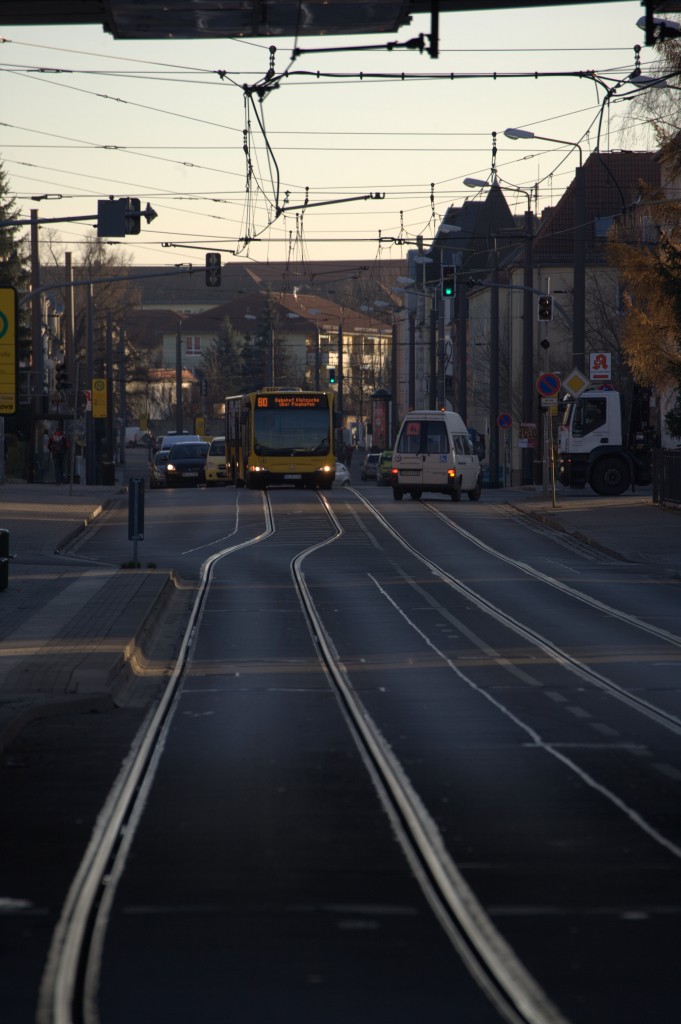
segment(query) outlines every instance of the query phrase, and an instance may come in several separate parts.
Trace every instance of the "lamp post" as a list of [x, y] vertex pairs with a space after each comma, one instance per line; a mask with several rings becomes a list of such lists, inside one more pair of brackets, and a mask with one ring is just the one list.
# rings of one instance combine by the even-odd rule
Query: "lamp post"
[[575, 169], [573, 268], [573, 361], [576, 368], [584, 373], [585, 357], [585, 276], [586, 254], [586, 187], [581, 144], [572, 141], [537, 135], [533, 132], [517, 128], [510, 128], [503, 131], [506, 137], [513, 140], [529, 140], [534, 139], [566, 145], [576, 148], [579, 153], [579, 166]]
[[[428, 343], [430, 369], [428, 399], [429, 407], [436, 408], [436, 316], [435, 299], [431, 295], [431, 306], [429, 312], [429, 324]], [[422, 266], [421, 291], [421, 300], [423, 304], [423, 311], [421, 322], [425, 324], [426, 298], [426, 265], [431, 264], [435, 261], [421, 252], [413, 258], [413, 263]]]
[[[533, 270], [531, 193], [523, 188], [503, 183], [511, 191], [522, 193], [528, 199], [525, 214], [523, 273], [523, 329], [521, 381], [522, 385], [522, 421], [528, 423], [532, 420], [533, 398], [533, 318], [532, 314]], [[492, 438], [495, 438], [494, 450], [498, 452], [498, 445], [496, 439], [498, 408], [498, 382], [496, 391], [497, 401], [497, 408], [492, 408], [493, 389], [490, 390], [490, 452], [492, 452]], [[498, 316], [496, 322], [497, 326], [490, 342], [490, 374], [496, 365], [498, 378], [499, 353]], [[527, 484], [532, 483], [532, 449], [523, 449], [522, 476], [522, 483]], [[473, 188], [490, 188], [490, 182], [472, 178], [464, 178], [464, 185]], [[490, 486], [496, 486], [492, 483], [494, 470], [490, 457]], [[492, 294], [499, 289], [492, 287]]]

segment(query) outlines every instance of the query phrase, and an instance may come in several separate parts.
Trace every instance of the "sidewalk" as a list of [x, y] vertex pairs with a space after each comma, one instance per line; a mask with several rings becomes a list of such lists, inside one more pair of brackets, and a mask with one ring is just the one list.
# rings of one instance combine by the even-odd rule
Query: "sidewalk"
[[604, 553], [627, 562], [649, 565], [681, 579], [681, 510], [653, 504], [651, 487], [616, 497], [597, 496], [589, 490], [571, 490], [557, 485], [555, 507], [551, 493], [546, 499], [541, 488], [519, 488], [505, 492], [509, 503], [519, 511], [532, 516], [546, 525], [564, 532]]
[[9, 586], [0, 593], [0, 750], [33, 718], [69, 709], [88, 710], [107, 709], [124, 700], [136, 659], [144, 659], [140, 649], [143, 634], [172, 593], [173, 586], [168, 574], [93, 564], [57, 553], [109, 506], [128, 503], [126, 488], [74, 486], [70, 495], [68, 485], [11, 483], [0, 486], [0, 528], [9, 530]]

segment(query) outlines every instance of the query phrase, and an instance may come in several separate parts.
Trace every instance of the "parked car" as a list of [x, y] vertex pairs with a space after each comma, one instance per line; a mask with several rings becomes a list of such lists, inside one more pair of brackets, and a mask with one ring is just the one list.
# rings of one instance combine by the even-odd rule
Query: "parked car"
[[197, 435], [184, 432], [180, 435], [175, 431], [159, 436], [156, 440], [156, 450], [167, 449], [180, 442], [199, 442], [203, 440]]
[[214, 437], [210, 443], [205, 466], [205, 477], [207, 486], [227, 485], [227, 474], [225, 454], [225, 437]]
[[369, 453], [364, 459], [361, 470], [361, 480], [373, 479], [376, 480], [377, 476], [378, 465], [380, 457], [380, 453], [376, 452], [377, 453]]
[[150, 489], [154, 489], [162, 487], [166, 487], [166, 468], [168, 460], [169, 450], [166, 449], [158, 452], [154, 455], [149, 465], [149, 483]]
[[392, 457], [392, 450], [385, 450], [380, 453], [377, 471], [377, 483], [379, 486], [386, 485], [390, 485], [391, 481]]
[[197, 486], [201, 483], [205, 483], [205, 465], [209, 447], [207, 442], [195, 441], [187, 441], [183, 438], [182, 442], [178, 442], [168, 450], [168, 459], [165, 470], [167, 487], [185, 484]]
[[346, 485], [350, 484], [351, 480], [350, 472], [345, 464], [339, 461], [336, 461], [335, 466], [335, 483], [338, 485]]

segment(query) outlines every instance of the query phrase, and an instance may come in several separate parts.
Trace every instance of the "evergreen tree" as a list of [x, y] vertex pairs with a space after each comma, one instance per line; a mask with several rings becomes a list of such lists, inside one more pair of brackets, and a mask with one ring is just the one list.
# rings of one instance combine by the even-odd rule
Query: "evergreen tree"
[[[28, 236], [21, 233], [20, 226], [0, 226], [0, 285], [4, 287], [13, 287], [19, 290], [26, 290], [30, 278]], [[0, 161], [0, 225], [6, 221], [21, 219], [21, 214], [14, 199], [9, 195], [9, 184], [4, 167]]]
[[209, 404], [216, 404], [223, 401], [225, 396], [239, 392], [242, 387], [242, 346], [229, 318], [225, 318], [218, 334], [209, 348], [201, 354], [201, 370], [207, 382]]
[[255, 390], [269, 385], [270, 381], [268, 370], [269, 361], [268, 356], [268, 336], [259, 331], [255, 336], [247, 335], [244, 341], [242, 352], [242, 390], [246, 392]]

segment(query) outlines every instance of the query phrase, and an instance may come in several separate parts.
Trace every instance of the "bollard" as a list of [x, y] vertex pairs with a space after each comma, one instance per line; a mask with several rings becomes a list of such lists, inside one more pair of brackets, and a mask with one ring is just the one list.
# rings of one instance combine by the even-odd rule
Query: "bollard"
[[9, 531], [5, 529], [0, 529], [0, 591], [7, 589], [9, 580]]

